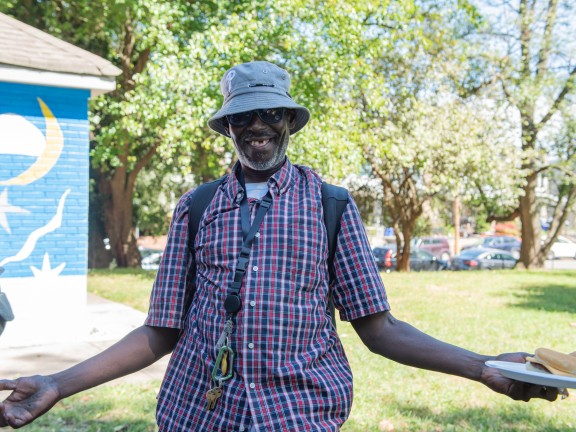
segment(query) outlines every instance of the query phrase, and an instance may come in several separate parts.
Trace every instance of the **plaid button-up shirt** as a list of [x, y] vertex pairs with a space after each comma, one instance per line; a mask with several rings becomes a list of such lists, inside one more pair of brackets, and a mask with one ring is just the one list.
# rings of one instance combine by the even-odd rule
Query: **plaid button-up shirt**
[[[174, 212], [166, 248], [153, 290], [146, 325], [181, 329], [182, 333], [173, 353], [158, 397], [157, 418], [160, 431], [247, 431], [251, 426], [260, 431], [337, 431], [348, 417], [352, 402], [352, 374], [342, 346], [327, 310], [329, 288], [341, 318], [348, 321], [389, 309], [385, 290], [371, 252], [357, 207], [351, 199], [343, 215], [334, 264], [336, 279], [330, 288], [327, 263], [328, 247], [321, 200], [321, 180], [311, 169], [286, 162], [282, 169], [269, 179], [268, 186], [273, 198], [273, 203], [260, 227], [259, 235], [255, 240], [240, 294], [243, 306], [236, 316], [236, 327], [230, 342], [235, 354], [233, 378], [224, 383], [222, 395], [213, 411], [206, 410], [206, 393], [213, 385], [210, 376], [217, 356], [216, 343], [224, 328], [225, 318], [224, 301], [231, 281], [242, 242], [242, 234], [239, 204], [244, 192], [235, 176], [231, 175], [222, 183], [200, 222], [193, 257], [187, 250], [187, 223], [191, 192], [184, 194]], [[197, 273], [194, 297], [188, 312], [184, 308], [190, 293], [186, 292], [186, 277], [192, 258], [196, 261]], [[258, 206], [258, 200], [248, 199], [252, 219]]]

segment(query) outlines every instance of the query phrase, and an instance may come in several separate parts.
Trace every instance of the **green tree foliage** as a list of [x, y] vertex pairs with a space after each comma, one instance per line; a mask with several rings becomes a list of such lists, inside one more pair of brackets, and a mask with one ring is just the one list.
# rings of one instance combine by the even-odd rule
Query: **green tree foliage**
[[[576, 99], [576, 48], [574, 35], [576, 18], [576, 10], [572, 0], [517, 0], [494, 3], [487, 1], [481, 2], [486, 18], [486, 25], [474, 36], [479, 45], [476, 57], [476, 73], [470, 75], [469, 88], [483, 91], [492, 98], [509, 108], [511, 121], [519, 137], [516, 141], [523, 152], [516, 165], [523, 170], [522, 190], [514, 210], [505, 217], [493, 219], [509, 220], [519, 216], [521, 221], [522, 239], [521, 262], [526, 268], [541, 267], [552, 244], [556, 239], [566, 217], [576, 201], [574, 189], [574, 167], [576, 162], [574, 132], [574, 110]], [[540, 212], [542, 204], [552, 208], [551, 228], [546, 240], [542, 242]], [[538, 193], [539, 184], [544, 178], [553, 185], [545, 196]]]
[[[111, 61], [122, 69], [122, 74], [118, 77], [116, 90], [107, 95], [92, 100], [90, 107], [93, 136], [91, 147], [93, 197], [90, 202], [95, 206], [91, 214], [102, 214], [104, 230], [97, 238], [109, 236], [112, 253], [119, 266], [139, 265], [139, 257], [133, 234], [132, 200], [137, 177], [144, 167], [151, 163], [159, 151], [171, 155], [174, 148], [186, 141], [186, 131], [179, 133], [180, 126], [175, 119], [192, 101], [183, 82], [175, 79], [174, 60], [186, 45], [188, 34], [206, 29], [207, 21], [206, 16], [215, 7], [211, 2], [192, 7], [185, 2], [160, 2], [148, 0], [91, 2], [86, 0], [80, 0], [63, 3], [52, 1], [14, 1], [3, 5], [1, 9], [19, 19]], [[91, 229], [101, 225], [91, 222]], [[210, 160], [201, 166], [210, 167]]]
[[[339, 105], [338, 127], [347, 132], [346, 138], [356, 152], [369, 161], [373, 174], [382, 181], [385, 205], [396, 235], [398, 250], [402, 252], [397, 268], [408, 271], [410, 241], [426, 202], [440, 193], [458, 194], [471, 199], [476, 192], [476, 185], [481, 183], [487, 195], [513, 195], [513, 170], [501, 169], [514, 158], [503, 124], [494, 114], [488, 101], [477, 98], [465, 100], [459, 96], [459, 82], [467, 73], [467, 43], [462, 37], [476, 27], [478, 17], [474, 8], [463, 2], [425, 2], [362, 2], [360, 6], [340, 3], [336, 9], [326, 13], [331, 18], [326, 25], [327, 44], [337, 53], [338, 85], [333, 88], [333, 98]], [[496, 178], [491, 173], [495, 170], [504, 173]]]
[[355, 202], [359, 210], [362, 219], [365, 224], [380, 225], [387, 222], [381, 219], [381, 205], [383, 198], [383, 192], [381, 180], [371, 175], [366, 174], [362, 175], [350, 174], [343, 180], [342, 185], [349, 191]]
[[90, 106], [93, 137], [91, 156], [93, 195], [91, 202], [101, 208], [102, 225], [95, 223], [90, 227], [103, 226], [103, 233], [95, 238], [109, 236], [112, 253], [119, 266], [136, 266], [140, 263], [134, 235], [134, 193], [140, 174], [145, 168], [161, 178], [169, 175], [193, 173], [196, 184], [217, 177], [230, 167], [233, 157], [230, 142], [207, 129], [206, 120], [221, 104], [219, 81], [224, 71], [235, 63], [260, 59], [271, 60], [290, 70], [295, 84], [293, 96], [313, 111], [314, 119], [306, 133], [296, 137], [290, 155], [308, 163], [322, 162], [319, 167], [338, 175], [344, 163], [335, 153], [337, 142], [324, 133], [328, 112], [323, 83], [332, 80], [322, 69], [322, 53], [327, 50], [313, 37], [309, 42], [297, 29], [306, 25], [294, 12], [298, 5], [287, 2], [220, 1], [216, 2], [159, 1], [147, 0], [93, 2], [85, 0], [65, 2], [39, 1], [11, 1], [3, 3], [0, 10], [111, 61], [122, 69], [115, 92], [93, 99]]
[[[146, 0], [102, 1], [74, 0], [70, 2], [6, 0], [0, 10], [110, 60], [123, 70], [115, 91], [91, 101], [92, 143], [92, 175], [94, 214], [101, 214], [101, 237], [109, 236], [111, 251], [119, 266], [138, 266], [139, 260], [134, 234], [136, 224], [150, 233], [165, 228], [166, 212], [185, 188], [224, 174], [235, 160], [230, 141], [210, 131], [205, 122], [221, 105], [219, 82], [224, 71], [238, 62], [269, 59], [290, 71], [293, 82], [292, 97], [309, 108], [313, 116], [308, 126], [294, 137], [288, 153], [293, 161], [312, 166], [333, 182], [356, 170], [368, 159], [373, 172], [382, 182], [388, 214], [394, 224], [400, 249], [409, 257], [409, 241], [425, 201], [444, 192], [470, 199], [508, 197], [516, 184], [515, 169], [504, 169], [515, 158], [504, 113], [479, 96], [462, 98], [462, 87], [473, 88], [481, 75], [480, 62], [470, 55], [466, 36], [475, 32], [480, 20], [476, 9], [464, 1], [451, 0], [435, 1], [327, 0], [225, 1], [172, 1]], [[503, 173], [496, 177], [486, 175], [495, 171]], [[407, 261], [400, 261], [401, 268], [408, 269]]]

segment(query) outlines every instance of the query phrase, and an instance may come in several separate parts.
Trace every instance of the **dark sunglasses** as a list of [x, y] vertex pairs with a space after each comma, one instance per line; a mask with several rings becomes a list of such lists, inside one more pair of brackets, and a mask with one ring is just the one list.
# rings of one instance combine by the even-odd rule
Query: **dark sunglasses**
[[261, 121], [267, 124], [275, 124], [281, 121], [283, 117], [284, 113], [284, 108], [273, 108], [269, 109], [260, 109], [237, 113], [226, 116], [229, 124], [236, 127], [240, 127], [248, 125], [252, 120], [255, 112], [257, 114]]

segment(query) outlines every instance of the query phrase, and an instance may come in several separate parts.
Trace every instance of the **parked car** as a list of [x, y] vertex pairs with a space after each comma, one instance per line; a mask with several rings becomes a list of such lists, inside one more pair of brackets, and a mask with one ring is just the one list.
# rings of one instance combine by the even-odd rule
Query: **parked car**
[[[449, 262], [439, 259], [429, 252], [419, 248], [413, 248], [410, 252], [410, 269], [414, 271], [421, 271], [425, 270], [432, 271], [445, 270], [449, 268]], [[397, 262], [396, 245], [394, 244], [374, 248], [373, 251], [378, 267], [387, 272], [396, 270]]]
[[446, 270], [450, 268], [450, 261], [441, 259], [438, 258], [428, 251], [421, 248], [413, 248], [410, 252], [410, 269], [414, 271], [420, 271], [424, 270], [433, 271]]
[[[484, 237], [481, 244], [477, 246], [473, 246], [471, 248], [478, 247], [508, 251], [513, 257], [517, 259], [520, 257], [521, 241], [515, 237], [511, 236], [488, 236]], [[463, 248], [463, 250], [467, 250], [469, 248]]]
[[141, 256], [141, 268], [145, 270], [158, 270], [163, 253], [163, 251], [161, 250], [143, 248], [139, 248]]
[[576, 259], [576, 243], [567, 238], [562, 236], [558, 236], [557, 240], [553, 244], [549, 252], [548, 257], [550, 259], [567, 258], [571, 258]]
[[482, 247], [477, 247], [475, 248], [465, 249], [458, 255], [454, 257], [451, 262], [451, 268], [454, 270], [484, 270], [507, 269], [511, 269], [515, 267], [518, 260], [510, 252], [503, 250], [493, 249]]
[[411, 240], [411, 248], [419, 248], [425, 250], [429, 252], [437, 258], [444, 261], [450, 261], [451, 251], [449, 243], [447, 237], [437, 236], [432, 237], [416, 237]]
[[[373, 254], [378, 268], [389, 272], [396, 269], [396, 262], [395, 258], [396, 252], [396, 244], [387, 244], [382, 246], [373, 248]], [[394, 262], [391, 261], [394, 256]]]

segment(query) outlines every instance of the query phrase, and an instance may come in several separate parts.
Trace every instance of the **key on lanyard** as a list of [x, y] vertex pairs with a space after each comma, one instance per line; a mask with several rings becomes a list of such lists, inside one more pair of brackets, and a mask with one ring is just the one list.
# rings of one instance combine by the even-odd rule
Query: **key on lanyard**
[[222, 390], [221, 383], [218, 383], [218, 386], [215, 387], [210, 389], [206, 394], [207, 404], [207, 409], [210, 410], [214, 410], [215, 407], [218, 400], [221, 396], [222, 394]]

